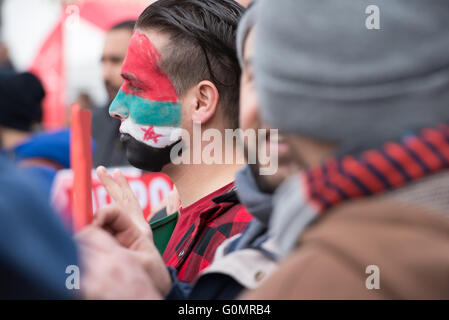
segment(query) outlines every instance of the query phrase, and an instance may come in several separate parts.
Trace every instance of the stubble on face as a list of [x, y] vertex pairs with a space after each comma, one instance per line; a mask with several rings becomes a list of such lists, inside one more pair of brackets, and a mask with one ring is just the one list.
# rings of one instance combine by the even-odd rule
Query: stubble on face
[[[248, 164], [255, 180], [260, 190], [267, 193], [273, 193], [280, 184], [288, 177], [297, 171], [297, 167], [293, 162], [290, 154], [281, 154], [278, 159], [278, 168], [275, 174], [269, 175], [261, 175], [261, 169], [270, 167], [268, 165], [262, 165], [257, 151], [261, 149], [266, 150], [266, 148], [262, 148], [261, 144], [270, 144], [270, 139], [269, 126], [264, 125], [261, 121], [259, 114], [259, 102], [253, 78], [253, 64], [255, 29], [254, 27], [248, 34], [244, 46], [244, 57], [240, 90], [240, 126], [243, 131], [250, 129], [258, 132], [259, 129], [266, 129], [266, 135], [261, 135], [259, 140], [254, 145], [250, 145], [248, 140], [243, 141], [245, 155], [248, 160], [250, 154], [257, 154], [255, 163]], [[282, 135], [279, 135], [279, 136], [282, 141]]]

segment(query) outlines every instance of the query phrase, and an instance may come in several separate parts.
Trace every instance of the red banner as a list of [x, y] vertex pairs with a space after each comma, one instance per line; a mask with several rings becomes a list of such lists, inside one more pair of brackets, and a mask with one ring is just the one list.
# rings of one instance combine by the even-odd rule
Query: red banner
[[43, 102], [43, 123], [45, 129], [56, 129], [67, 125], [66, 94], [66, 82], [64, 54], [64, 26], [66, 19], [72, 19], [68, 22], [74, 22], [71, 20], [82, 19], [88, 21], [99, 28], [105, 31], [117, 23], [126, 20], [136, 20], [140, 14], [149, 3], [138, 1], [110, 0], [88, 0], [75, 2], [64, 6], [60, 19], [45, 40], [30, 67], [30, 71], [36, 75], [42, 82], [46, 92], [46, 96]]
[[[145, 219], [150, 215], [152, 208], [160, 204], [161, 201], [166, 198], [174, 186], [167, 176], [161, 173], [145, 173], [137, 169], [130, 167], [120, 168], [144, 211]], [[68, 225], [72, 225], [73, 202], [72, 204], [73, 184], [73, 171], [68, 169], [59, 171], [54, 181], [52, 193], [52, 202], [54, 206], [62, 215]], [[95, 172], [92, 170], [92, 198], [93, 212], [111, 203], [111, 199], [107, 192], [98, 179]], [[114, 169], [110, 168], [108, 172], [112, 173]]]
[[144, 2], [140, 1], [118, 0], [89, 0], [87, 1], [81, 1], [75, 4], [79, 7], [79, 13], [81, 18], [87, 21], [106, 31], [116, 24], [126, 20], [136, 20], [142, 11], [148, 6], [151, 1]]

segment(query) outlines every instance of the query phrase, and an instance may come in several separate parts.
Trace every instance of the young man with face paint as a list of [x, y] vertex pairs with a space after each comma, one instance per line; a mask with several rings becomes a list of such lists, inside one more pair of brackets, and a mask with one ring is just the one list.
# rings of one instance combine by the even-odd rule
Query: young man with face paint
[[238, 21], [244, 9], [233, 0], [208, 1], [194, 0], [182, 1], [160, 0], [147, 8], [138, 19], [122, 69], [123, 84], [110, 108], [110, 114], [122, 121], [120, 129], [122, 140], [126, 147], [129, 163], [144, 170], [165, 172], [173, 181], [179, 193], [182, 206], [178, 222], [163, 257], [167, 265], [177, 270], [179, 279], [191, 283], [200, 271], [208, 266], [213, 259], [215, 250], [223, 241], [245, 229], [252, 217], [236, 200], [233, 181], [238, 164], [172, 164], [170, 156], [171, 151], [182, 139], [183, 130], [193, 136], [194, 124], [201, 124], [202, 130], [213, 129], [221, 131], [223, 138], [225, 129], [236, 129], [238, 125], [238, 110], [240, 70], [235, 50], [235, 37]]
[[127, 52], [127, 48], [133, 32], [136, 20], [122, 21], [107, 31], [101, 59], [102, 73], [104, 86], [107, 92], [108, 100], [107, 105], [92, 109], [92, 136], [96, 143], [93, 159], [94, 166], [102, 165], [107, 167], [116, 166], [129, 166], [124, 147], [120, 141], [120, 132], [119, 134], [120, 121], [109, 116], [109, 106], [114, 99], [123, 83], [121, 75], [121, 68]]
[[170, 162], [170, 151], [173, 144], [177, 143], [181, 137], [181, 113], [182, 107], [176, 92], [169, 78], [161, 69], [159, 65], [162, 59], [158, 49], [143, 31], [137, 29], [131, 38], [128, 48], [128, 52], [122, 68], [122, 75], [124, 82], [110, 107], [110, 114], [122, 120], [120, 132], [127, 148], [127, 155], [130, 161], [134, 166], [151, 171], [161, 171], [163, 167]]
[[[268, 222], [272, 207], [271, 205], [272, 197], [270, 190], [274, 189], [288, 176], [295, 170], [295, 166], [291, 164], [291, 159], [283, 157], [278, 172], [273, 176], [261, 177], [258, 170], [245, 165], [237, 172], [235, 181], [237, 194], [240, 201], [254, 217], [242, 235], [238, 235], [225, 241], [218, 247], [212, 264], [197, 277], [194, 284], [189, 284], [178, 280], [173, 269], [169, 267], [171, 278], [167, 277], [168, 272], [164, 266], [156, 271], [157, 257], [151, 257], [150, 250], [143, 250], [143, 243], [151, 244], [146, 237], [148, 226], [145, 222], [136, 222], [137, 226], [127, 225], [125, 221], [134, 216], [130, 214], [119, 213], [112, 208], [113, 214], [107, 214], [103, 211], [98, 213], [94, 222], [94, 226], [100, 226], [104, 229], [121, 230], [113, 236], [133, 252], [142, 255], [141, 260], [148, 261], [153, 260], [148, 272], [158, 292], [167, 299], [192, 299], [199, 300], [222, 299], [234, 299], [246, 288], [254, 288], [260, 285], [276, 268], [276, 250], [267, 234]], [[240, 128], [244, 131], [248, 129], [256, 130], [262, 127], [258, 113], [259, 105], [252, 78], [252, 62], [254, 54], [254, 26], [256, 19], [256, 5], [247, 10], [245, 15], [240, 21], [237, 39], [237, 49], [242, 69], [242, 74], [240, 86]], [[110, 186], [111, 182], [118, 188], [121, 184], [119, 175], [115, 177], [117, 184], [113, 183], [111, 177], [106, 177], [100, 172], [99, 176], [104, 179], [105, 186]], [[133, 207], [131, 203], [125, 204], [127, 195], [116, 199], [117, 203], [123, 207]], [[86, 234], [91, 238], [102, 232], [90, 227]], [[121, 192], [128, 195], [132, 197], [129, 187], [122, 187]], [[92, 298], [102, 298], [105, 291], [103, 287], [98, 296], [88, 296]], [[245, 143], [245, 154], [248, 154], [249, 144]], [[261, 166], [257, 160], [256, 169]], [[270, 143], [268, 134], [266, 138]], [[147, 288], [150, 293], [152, 288]], [[137, 212], [136, 217], [141, 213]]]

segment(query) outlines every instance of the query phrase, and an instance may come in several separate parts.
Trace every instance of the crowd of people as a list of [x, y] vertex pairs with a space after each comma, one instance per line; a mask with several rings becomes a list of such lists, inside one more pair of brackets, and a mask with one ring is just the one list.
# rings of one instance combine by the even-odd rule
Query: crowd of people
[[[158, 0], [146, 8], [136, 21], [124, 21], [108, 30], [102, 58], [103, 76], [109, 99], [107, 106], [93, 109], [94, 164], [97, 174], [114, 203], [95, 212], [92, 223], [73, 236], [67, 232], [48, 201], [53, 177], [60, 168], [69, 168], [69, 131], [32, 133], [42, 120], [41, 102], [45, 93], [38, 79], [29, 73], [0, 72], [0, 133], [1, 149], [0, 163], [0, 298], [112, 299], [207, 299], [449, 299], [449, 114], [449, 8], [444, 0], [375, 0], [380, 10], [380, 29], [370, 29], [365, 25], [366, 9], [373, 1], [254, 0], [246, 8], [235, 0]], [[144, 217], [139, 202], [120, 170], [109, 171], [105, 168], [127, 165], [168, 175], [176, 187], [162, 210], [169, 215], [177, 215], [176, 225], [163, 252], [156, 246], [152, 226]], [[226, 131], [255, 132], [259, 138], [255, 144], [242, 134], [239, 145], [232, 146], [232, 159], [242, 152], [248, 163], [223, 161], [228, 156], [219, 152], [216, 162], [173, 163], [181, 156], [196, 157], [193, 138], [197, 129], [202, 136], [213, 132], [220, 151], [226, 145]], [[67, 286], [68, 266], [80, 266], [80, 286]], [[263, 174], [272, 163], [263, 162], [259, 149], [268, 150], [278, 167], [274, 174]]]

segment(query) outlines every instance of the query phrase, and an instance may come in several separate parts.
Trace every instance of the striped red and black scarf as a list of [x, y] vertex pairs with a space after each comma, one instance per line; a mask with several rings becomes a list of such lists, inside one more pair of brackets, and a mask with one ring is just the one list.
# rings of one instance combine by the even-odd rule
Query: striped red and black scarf
[[[339, 158], [333, 157], [327, 160], [322, 164], [301, 172], [281, 187], [275, 198], [275, 209], [270, 221], [272, 236], [278, 238], [278, 245], [282, 253], [286, 254], [293, 246], [293, 241], [314, 221], [335, 206], [346, 201], [380, 194], [398, 189], [410, 183], [443, 170], [449, 168], [449, 125], [443, 124], [435, 128], [422, 129], [419, 133], [406, 133], [399, 142], [387, 142], [381, 148], [365, 151], [356, 156], [348, 155]], [[295, 235], [294, 239], [288, 236], [289, 233]], [[292, 198], [293, 191], [297, 196]], [[298, 198], [298, 189], [300, 193]]]
[[441, 125], [436, 129], [424, 129], [418, 134], [405, 134], [401, 142], [391, 142], [384, 144], [381, 149], [365, 151], [356, 157], [348, 155], [340, 159], [332, 158], [320, 166], [312, 168], [304, 173], [304, 178], [306, 198], [321, 212], [347, 200], [379, 194], [399, 188], [411, 182], [449, 167], [449, 125]]

